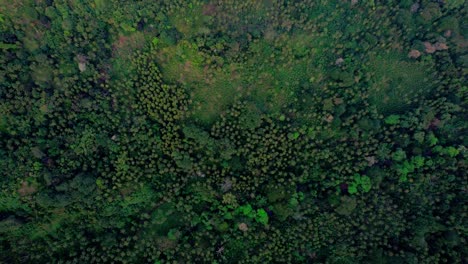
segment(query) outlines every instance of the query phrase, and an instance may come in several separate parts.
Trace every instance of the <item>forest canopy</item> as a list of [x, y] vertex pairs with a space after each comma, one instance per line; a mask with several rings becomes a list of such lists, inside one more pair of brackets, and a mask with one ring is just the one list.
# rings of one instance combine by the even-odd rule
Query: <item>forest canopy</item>
[[0, 263], [390, 263], [468, 263], [467, 231], [467, 104], [468, 28], [466, 0], [247, 0], [162, 0], [158, 1], [78, 0], [0, 0]]

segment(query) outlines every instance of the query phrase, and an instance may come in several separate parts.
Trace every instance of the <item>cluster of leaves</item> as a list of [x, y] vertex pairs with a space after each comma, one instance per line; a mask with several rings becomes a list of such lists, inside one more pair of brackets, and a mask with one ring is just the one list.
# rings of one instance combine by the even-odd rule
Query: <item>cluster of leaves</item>
[[13, 0], [0, 3], [0, 262], [11, 263], [461, 263], [468, 261], [467, 243], [466, 114], [466, 1], [374, 1], [306, 0], [302, 1], [166, 0], [159, 1], [75, 0], [57, 1]]
[[348, 187], [348, 191], [350, 194], [354, 194], [358, 192], [358, 187], [362, 188], [362, 191], [365, 192], [369, 192], [371, 188], [371, 181], [369, 177], [364, 175], [364, 176], [358, 175], [360, 174], [355, 174], [354, 176], [354, 180]]

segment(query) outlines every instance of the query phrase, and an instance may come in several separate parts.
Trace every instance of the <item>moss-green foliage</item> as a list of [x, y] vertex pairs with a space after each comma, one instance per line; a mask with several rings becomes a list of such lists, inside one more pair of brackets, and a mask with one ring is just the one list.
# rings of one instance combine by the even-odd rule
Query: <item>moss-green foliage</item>
[[398, 124], [400, 120], [400, 116], [398, 115], [391, 115], [387, 117], [386, 117], [384, 121], [385, 121], [386, 124], [393, 125]]
[[256, 221], [264, 225], [267, 225], [268, 223], [268, 215], [264, 209], [258, 209], [255, 217]]
[[411, 61], [406, 61], [403, 54], [395, 52], [389, 52], [372, 56], [369, 61], [368, 71], [370, 75], [369, 98], [370, 103], [376, 106], [380, 113], [387, 114], [404, 112], [416, 100], [420, 100], [421, 96], [429, 94], [433, 91], [433, 88], [436, 84], [436, 80], [431, 71], [431, 65], [427, 63]]
[[354, 181], [349, 184], [348, 187], [348, 192], [351, 194], [355, 194], [359, 191], [357, 190], [360, 189], [364, 192], [369, 192], [371, 188], [371, 181], [369, 177], [364, 175], [364, 176], [358, 175], [360, 174], [355, 174], [353, 177]]
[[154, 1], [80, 0], [53, 1], [13, 0], [0, 3], [0, 263], [460, 263], [468, 257], [466, 242], [466, 134], [466, 1], [379, 1], [303, 0], [299, 1], [171, 0]]

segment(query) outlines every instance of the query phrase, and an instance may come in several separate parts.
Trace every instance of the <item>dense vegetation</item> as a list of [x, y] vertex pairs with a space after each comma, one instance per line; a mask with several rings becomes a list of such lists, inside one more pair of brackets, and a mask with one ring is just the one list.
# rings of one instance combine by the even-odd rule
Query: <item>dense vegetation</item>
[[210, 0], [118, 1], [114, 0], [0, 0], [0, 263], [390, 263], [467, 263], [467, 102], [467, 7], [464, 0], [264, 0], [260, 1]]

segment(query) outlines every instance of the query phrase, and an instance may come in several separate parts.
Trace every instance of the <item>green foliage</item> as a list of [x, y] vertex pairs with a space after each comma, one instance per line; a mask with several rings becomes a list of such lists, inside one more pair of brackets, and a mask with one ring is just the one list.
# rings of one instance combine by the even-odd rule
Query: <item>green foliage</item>
[[422, 63], [410, 62], [402, 60], [403, 55], [393, 51], [381, 53], [379, 55], [370, 57], [369, 68], [373, 75], [369, 89], [370, 97], [370, 102], [378, 109], [380, 113], [387, 114], [395, 114], [402, 113], [410, 107], [413, 101], [429, 93], [436, 82], [435, 80], [431, 82], [430, 67]]
[[416, 156], [412, 158], [412, 162], [414, 165], [416, 169], [422, 168], [424, 165], [424, 161], [425, 161], [424, 157], [418, 156]]
[[305, 197], [303, 192], [298, 192], [293, 194], [289, 201], [289, 205], [294, 208], [295, 206], [296, 208], [299, 204], [299, 202], [303, 201]]
[[436, 136], [432, 133], [430, 133], [427, 138], [428, 142], [430, 146], [435, 146], [438, 142], [438, 140]]
[[355, 209], [357, 205], [356, 199], [354, 197], [344, 196], [342, 196], [340, 201], [340, 205], [336, 208], [336, 212], [341, 215], [347, 216], [351, 214]]
[[466, 34], [464, 1], [349, 1], [327, 0], [280, 1], [121, 1], [113, 0], [71, 1], [10, 0], [0, 2], [0, 263], [429, 263], [458, 263], [466, 258], [466, 142]]
[[348, 187], [348, 192], [351, 194], [356, 194], [358, 191], [358, 184], [355, 182], [353, 182], [349, 184]]
[[399, 123], [400, 121], [400, 116], [398, 115], [391, 115], [389, 116], [384, 120], [386, 124], [393, 125], [395, 125]]
[[358, 174], [355, 174], [353, 177], [354, 181], [352, 183], [348, 184], [348, 191], [350, 194], [354, 194], [358, 193], [358, 187], [361, 187], [362, 191], [366, 193], [367, 192], [369, 192], [372, 186], [371, 181], [371, 179], [367, 176], [366, 175], [362, 176]]
[[135, 28], [125, 23], [123, 23], [122, 22], [121, 27], [125, 32], [135, 32], [136, 30]]
[[237, 208], [235, 212], [238, 213], [240, 213], [250, 218], [254, 218], [255, 216], [255, 212], [250, 204], [246, 204], [246, 205], [241, 206]]
[[421, 169], [428, 162], [425, 162], [425, 158], [421, 156], [415, 156], [410, 159], [412, 160], [404, 160], [403, 163], [397, 164], [396, 167], [400, 175], [399, 181], [402, 182], [407, 182], [408, 180], [407, 176], [411, 173], [414, 173], [416, 169]]
[[397, 149], [393, 154], [392, 156], [393, 160], [399, 162], [404, 160], [405, 158], [406, 160], [406, 155], [405, 151], [404, 151], [401, 149]]
[[176, 229], [170, 229], [167, 235], [168, 239], [171, 240], [177, 240], [177, 239], [179, 235], [179, 231]]
[[295, 140], [299, 138], [300, 134], [299, 132], [293, 132], [295, 133], [290, 133], [288, 134], [288, 138], [292, 140]]
[[152, 43], [154, 46], [158, 45], [159, 41], [160, 41], [159, 38], [155, 37], [152, 39]]
[[[246, 217], [253, 219], [257, 222], [265, 225], [268, 224], [268, 215], [265, 210], [260, 208], [261, 209], [254, 210], [250, 204], [246, 204], [235, 209], [234, 214], [239, 214]], [[231, 217], [229, 214], [227, 218], [225, 214], [225, 219], [230, 219]]]
[[255, 217], [255, 220], [260, 223], [267, 226], [269, 218], [267, 212], [263, 209], [257, 209]]
[[31, 210], [28, 205], [22, 202], [21, 203], [20, 197], [16, 196], [9, 196], [4, 193], [3, 192], [0, 196], [0, 212], [4, 213], [7, 212], [13, 212], [17, 211], [18, 212], [22, 211], [27, 213], [32, 211]]
[[298, 205], [285, 204], [281, 203], [276, 203], [272, 208], [275, 215], [280, 221], [285, 221], [290, 217], [294, 214], [293, 208]]
[[99, 189], [104, 189], [104, 183], [103, 179], [99, 178], [97, 179], [96, 180], [96, 184]]
[[459, 150], [452, 146], [450, 146], [446, 148], [445, 151], [446, 154], [453, 158], [454, 157], [455, 157], [460, 153]]

